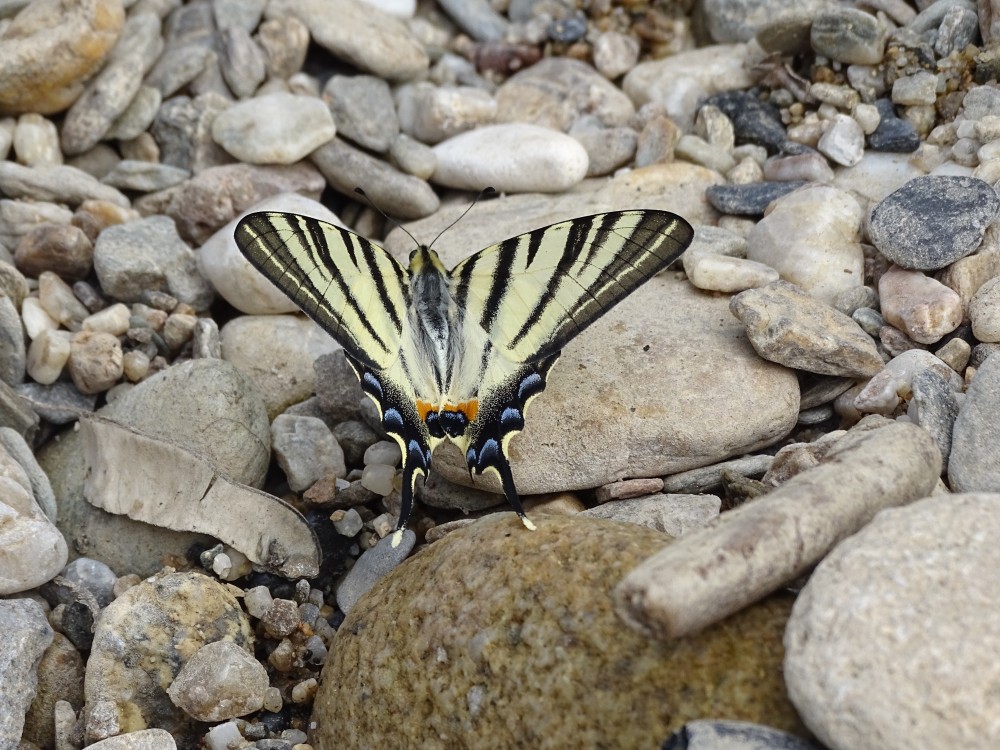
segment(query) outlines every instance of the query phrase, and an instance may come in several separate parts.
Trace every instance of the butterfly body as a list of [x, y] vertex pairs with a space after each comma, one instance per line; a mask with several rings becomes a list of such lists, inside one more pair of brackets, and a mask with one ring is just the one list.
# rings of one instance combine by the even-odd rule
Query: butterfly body
[[496, 472], [508, 501], [531, 529], [517, 494], [507, 455], [510, 439], [522, 429], [528, 403], [544, 389], [546, 376], [565, 344], [611, 307], [679, 256], [691, 241], [692, 229], [682, 218], [664, 211], [625, 211], [585, 217], [535, 230], [482, 250], [448, 271], [432, 248], [417, 247], [405, 268], [379, 247], [352, 232], [308, 217], [274, 212], [251, 213], [237, 225], [236, 240], [245, 257], [342, 345], [364, 391], [377, 404], [385, 431], [401, 446], [403, 485], [399, 530], [408, 520], [417, 477], [429, 472], [433, 449], [444, 440], [455, 442], [465, 455], [470, 473]]

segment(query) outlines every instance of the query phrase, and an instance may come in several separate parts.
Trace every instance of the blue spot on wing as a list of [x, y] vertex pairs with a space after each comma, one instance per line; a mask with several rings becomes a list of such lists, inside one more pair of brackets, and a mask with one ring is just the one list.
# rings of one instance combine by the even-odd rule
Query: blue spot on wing
[[368, 390], [380, 400], [383, 396], [383, 391], [382, 386], [378, 379], [369, 371], [364, 371], [362, 379], [364, 385], [368, 386]]
[[387, 408], [383, 415], [383, 425], [387, 431], [400, 434], [404, 426], [404, 421], [402, 416], [398, 410], [394, 408]]
[[521, 380], [518, 389], [518, 399], [523, 402], [527, 398], [535, 393], [539, 386], [543, 385], [543, 379], [538, 373], [532, 372]]

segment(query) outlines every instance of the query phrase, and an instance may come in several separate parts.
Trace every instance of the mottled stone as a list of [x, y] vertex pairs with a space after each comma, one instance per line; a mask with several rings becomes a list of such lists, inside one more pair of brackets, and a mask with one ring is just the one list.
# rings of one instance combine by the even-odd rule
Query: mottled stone
[[852, 8], [845, 7], [822, 11], [814, 17], [810, 37], [812, 47], [817, 53], [838, 61], [850, 64], [872, 65], [879, 63], [882, 59], [885, 43], [886, 31], [879, 19], [868, 13]]
[[[1000, 742], [1000, 729], [993, 720], [991, 688], [1000, 678], [993, 655], [1000, 644], [994, 624], [1000, 579], [990, 575], [970, 576], [969, 570], [994, 570], [1000, 563], [1000, 547], [994, 542], [1000, 530], [1000, 494], [945, 495], [924, 499], [906, 507], [883, 511], [865, 528], [839, 545], [815, 570], [796, 601], [785, 635], [787, 654], [784, 667], [790, 696], [809, 728], [827, 747], [857, 750], [901, 750], [918, 746], [946, 748], [967, 745], [972, 737], [986, 748]], [[945, 699], [948, 711], [937, 710]]]
[[722, 213], [740, 216], [762, 216], [772, 202], [803, 186], [806, 183], [799, 181], [785, 181], [777, 182], [762, 181], [749, 184], [737, 185], [730, 184], [710, 186], [706, 191], [706, 197], [713, 207]]
[[340, 135], [363, 147], [379, 153], [385, 153], [397, 137], [400, 126], [391, 90], [385, 81], [377, 77], [359, 75], [355, 76], [333, 75], [324, 88], [324, 98], [328, 100], [335, 124]]
[[244, 649], [252, 649], [253, 639], [252, 630], [236, 599], [224, 585], [196, 572], [182, 573], [162, 574], [130, 588], [104, 609], [96, 627], [86, 680], [86, 735], [89, 742], [120, 734], [156, 726], [181, 736], [195, 734], [187, 716], [169, 700], [166, 690], [200, 646], [225, 639]]
[[3, 690], [0, 694], [0, 740], [6, 747], [17, 748], [22, 735], [26, 713], [35, 695], [37, 680], [36, 670], [45, 650], [53, 640], [53, 631], [46, 620], [45, 612], [37, 602], [27, 598], [16, 599], [0, 600], [0, 626], [4, 634], [0, 648], [0, 661], [3, 665]]
[[[665, 535], [633, 525], [602, 520], [538, 515], [536, 532], [525, 531], [512, 514], [499, 514], [452, 532], [391, 572], [355, 604], [338, 633], [315, 700], [313, 739], [319, 750], [394, 745], [401, 733], [428, 750], [447, 747], [457, 732], [466, 747], [656, 746], [688, 716], [710, 711], [794, 731], [802, 731], [786, 704], [780, 677], [781, 633], [789, 604], [787, 597], [777, 596], [696, 637], [670, 642], [650, 641], [623, 627], [611, 609], [610, 588], [630, 567], [665, 544]], [[428, 713], [414, 713], [413, 705], [430, 706]], [[385, 679], [374, 681], [359, 675], [376, 673]], [[378, 717], [397, 716], [391, 726]]]
[[849, 317], [810, 296], [794, 285], [781, 280], [763, 288], [745, 291], [733, 298], [729, 307], [746, 326], [747, 334], [756, 351], [766, 359], [797, 369], [823, 374], [847, 377], [870, 377], [881, 369], [883, 362], [871, 338]]
[[262, 664], [254, 658], [252, 651], [227, 639], [205, 643], [186, 660], [166, 691], [172, 702], [197, 721], [216, 722], [248, 714], [260, 709], [264, 702], [264, 692], [268, 686], [268, 675]]

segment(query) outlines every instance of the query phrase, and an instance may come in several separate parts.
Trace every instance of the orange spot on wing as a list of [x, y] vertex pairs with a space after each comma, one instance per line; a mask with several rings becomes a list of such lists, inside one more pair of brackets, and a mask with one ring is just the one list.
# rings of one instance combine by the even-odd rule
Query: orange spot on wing
[[421, 421], [426, 421], [427, 416], [431, 411], [435, 411], [434, 405], [426, 401], [418, 399], [415, 404], [419, 417]]

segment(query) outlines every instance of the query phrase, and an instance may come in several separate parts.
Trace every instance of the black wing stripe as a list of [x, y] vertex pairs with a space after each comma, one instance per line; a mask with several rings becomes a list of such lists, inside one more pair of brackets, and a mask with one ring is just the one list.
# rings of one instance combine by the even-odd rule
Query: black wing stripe
[[487, 331], [492, 329], [504, 297], [509, 289], [514, 261], [524, 236], [507, 239], [501, 243], [499, 252], [496, 257], [496, 263], [492, 272], [492, 284], [481, 314], [480, 325]]

